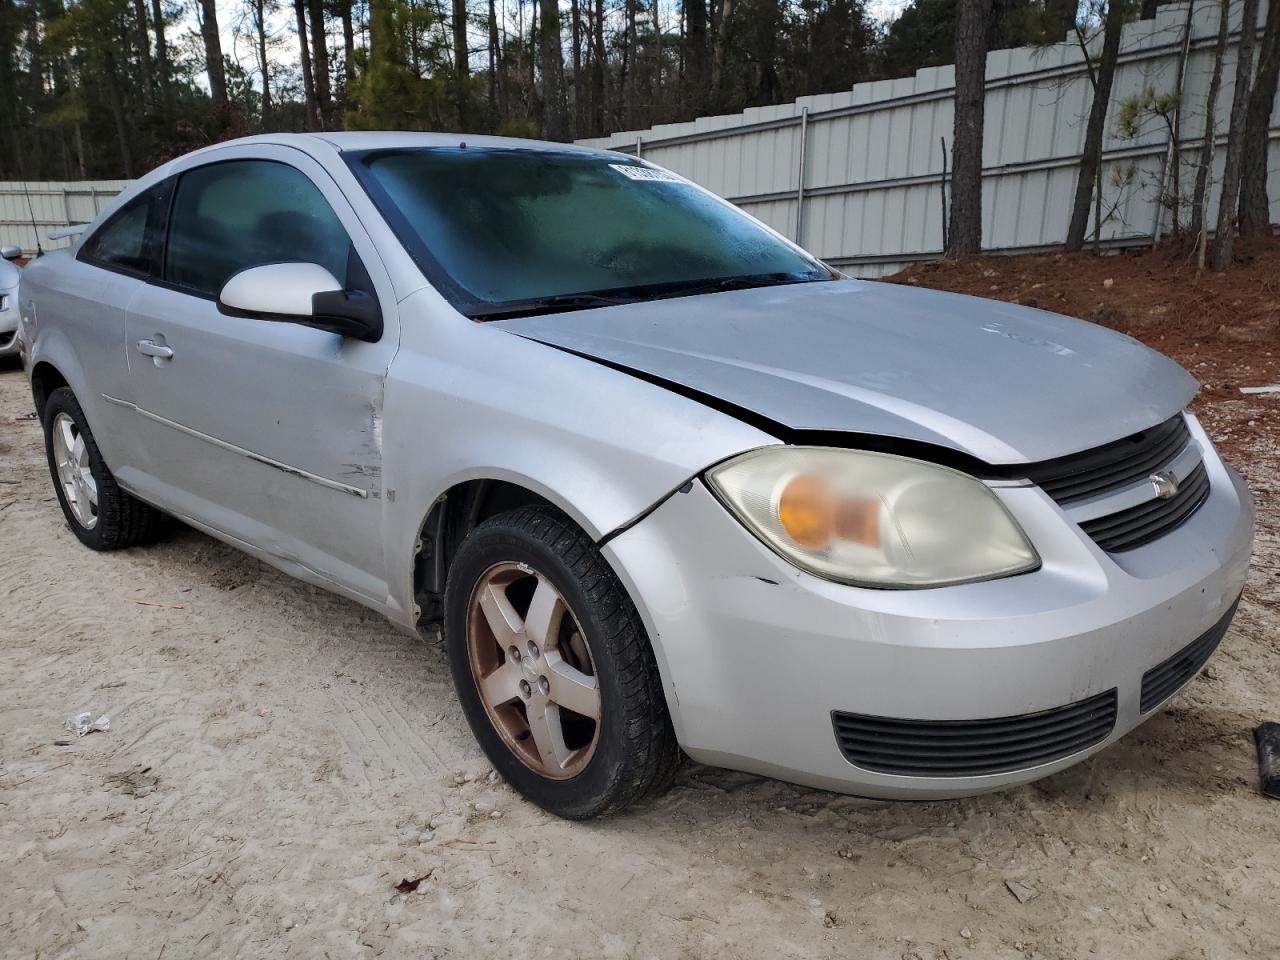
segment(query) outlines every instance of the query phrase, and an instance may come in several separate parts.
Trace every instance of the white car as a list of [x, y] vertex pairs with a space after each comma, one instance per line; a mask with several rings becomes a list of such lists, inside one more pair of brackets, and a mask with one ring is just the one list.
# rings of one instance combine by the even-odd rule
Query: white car
[[9, 261], [21, 257], [21, 250], [16, 247], [5, 246], [0, 249], [0, 318], [0, 358], [16, 355], [19, 351], [18, 331], [19, 325], [19, 285], [21, 277], [21, 269]]

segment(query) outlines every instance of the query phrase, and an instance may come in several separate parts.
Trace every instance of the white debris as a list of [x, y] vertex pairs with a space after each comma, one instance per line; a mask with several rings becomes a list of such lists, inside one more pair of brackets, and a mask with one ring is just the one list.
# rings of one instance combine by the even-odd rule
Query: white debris
[[1239, 390], [1242, 394], [1257, 394], [1280, 393], [1280, 383], [1271, 385], [1252, 387], [1240, 387]]
[[93, 714], [86, 710], [72, 718], [68, 718], [65, 724], [66, 729], [75, 733], [80, 737], [96, 731], [105, 732], [109, 731], [110, 721], [108, 716], [102, 715], [94, 719]]

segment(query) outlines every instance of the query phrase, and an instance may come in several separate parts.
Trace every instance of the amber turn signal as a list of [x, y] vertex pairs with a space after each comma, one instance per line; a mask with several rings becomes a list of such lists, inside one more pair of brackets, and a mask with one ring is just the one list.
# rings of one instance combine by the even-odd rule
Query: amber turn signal
[[780, 494], [777, 510], [778, 520], [786, 534], [798, 545], [813, 549], [819, 549], [828, 545], [836, 529], [837, 500], [829, 486], [821, 479], [811, 474], [799, 474], [788, 481]]

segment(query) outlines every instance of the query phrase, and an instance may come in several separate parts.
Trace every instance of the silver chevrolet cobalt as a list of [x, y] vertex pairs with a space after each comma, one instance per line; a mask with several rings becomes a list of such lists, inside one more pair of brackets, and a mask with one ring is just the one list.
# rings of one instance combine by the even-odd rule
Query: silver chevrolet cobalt
[[1080, 762], [1150, 717], [1201, 669], [1225, 633], [1244, 583], [1255, 519], [1250, 495], [1185, 409], [1197, 385], [1180, 367], [1129, 338], [1079, 321], [1006, 304], [845, 278], [765, 226], [677, 175], [633, 157], [536, 142], [388, 133], [275, 136], [224, 143], [172, 161], [131, 186], [72, 246], [33, 262], [23, 274], [20, 349], [44, 426], [51, 477], [71, 530], [89, 547], [105, 551], [151, 540], [169, 514], [301, 579], [351, 598], [424, 635], [441, 623], [458, 695], [474, 733], [495, 768], [531, 802], [577, 819], [621, 808], [665, 786], [680, 756], [872, 798], [949, 798], [1031, 781]]

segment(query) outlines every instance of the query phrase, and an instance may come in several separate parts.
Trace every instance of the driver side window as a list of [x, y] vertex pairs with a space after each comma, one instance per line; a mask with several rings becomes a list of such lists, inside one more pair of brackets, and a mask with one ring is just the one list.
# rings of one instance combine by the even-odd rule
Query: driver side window
[[341, 282], [346, 282], [351, 240], [319, 189], [300, 171], [283, 163], [259, 159], [217, 163], [194, 169], [181, 176], [174, 197], [163, 278], [168, 283], [195, 294], [215, 298], [231, 276], [254, 265], [298, 261], [317, 263], [327, 269]]

